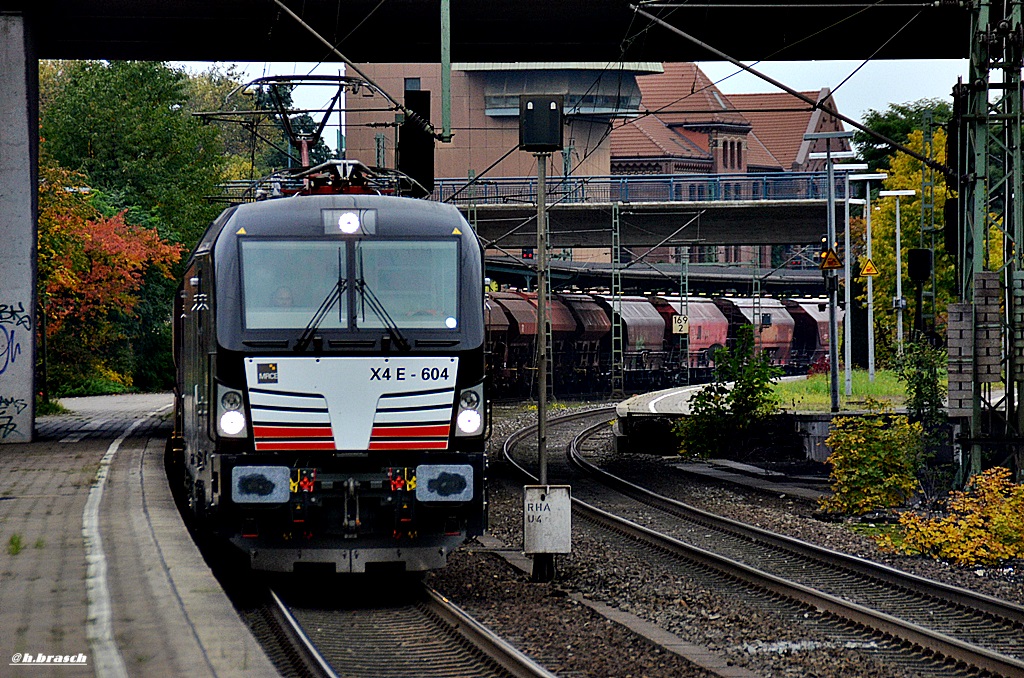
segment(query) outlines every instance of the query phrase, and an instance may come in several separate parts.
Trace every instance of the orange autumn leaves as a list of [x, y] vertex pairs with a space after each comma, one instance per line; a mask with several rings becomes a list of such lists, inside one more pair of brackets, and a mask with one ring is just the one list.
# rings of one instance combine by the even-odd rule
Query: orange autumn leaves
[[110, 319], [117, 314], [131, 315], [139, 299], [138, 294], [148, 271], [155, 270], [168, 277], [173, 277], [172, 266], [181, 259], [182, 247], [163, 242], [156, 230], [126, 223], [124, 211], [108, 217], [90, 203], [86, 176], [43, 162], [40, 167], [38, 238], [38, 270], [39, 300], [45, 314], [47, 336], [54, 336], [70, 323], [82, 328], [93, 327], [82, 337], [108, 335], [112, 329]]

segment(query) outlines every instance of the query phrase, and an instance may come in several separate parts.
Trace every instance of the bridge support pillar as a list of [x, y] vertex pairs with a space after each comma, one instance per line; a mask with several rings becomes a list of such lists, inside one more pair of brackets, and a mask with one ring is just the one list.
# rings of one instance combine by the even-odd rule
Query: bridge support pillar
[[33, 438], [35, 406], [34, 395], [35, 347], [38, 118], [38, 66], [31, 44], [28, 21], [18, 14], [0, 14], [0, 92], [5, 93], [0, 99], [0, 399], [0, 443], [28, 442]]

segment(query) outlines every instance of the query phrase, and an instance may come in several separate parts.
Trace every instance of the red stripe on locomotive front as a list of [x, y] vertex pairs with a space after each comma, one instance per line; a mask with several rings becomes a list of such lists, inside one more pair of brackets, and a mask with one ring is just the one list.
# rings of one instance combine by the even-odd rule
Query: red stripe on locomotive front
[[449, 425], [427, 425], [425, 426], [405, 426], [383, 427], [374, 427], [372, 430], [372, 437], [400, 437], [404, 438], [413, 437], [447, 437], [449, 433]]
[[333, 441], [271, 441], [268, 442], [256, 441], [255, 445], [256, 451], [319, 450], [334, 450], [335, 446]]
[[448, 440], [440, 441], [371, 441], [367, 449], [374, 450], [410, 450], [433, 449], [448, 449]]
[[257, 438], [333, 438], [333, 433], [330, 426], [307, 427], [291, 426], [254, 426], [254, 436]]

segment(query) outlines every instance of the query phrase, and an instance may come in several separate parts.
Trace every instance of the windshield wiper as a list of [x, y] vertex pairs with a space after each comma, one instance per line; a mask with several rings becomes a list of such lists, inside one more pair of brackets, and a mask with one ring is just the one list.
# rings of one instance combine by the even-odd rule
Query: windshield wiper
[[403, 335], [394, 321], [388, 313], [386, 309], [363, 279], [359, 278], [356, 283], [358, 292], [359, 292], [363, 301], [364, 305], [368, 305], [387, 330], [391, 338], [398, 346], [402, 351], [409, 351], [411, 347], [408, 341]]
[[347, 286], [347, 281], [341, 274], [341, 251], [339, 248], [339, 278], [322, 302], [293, 347], [296, 352], [305, 352], [316, 331], [334, 304], [339, 302]]

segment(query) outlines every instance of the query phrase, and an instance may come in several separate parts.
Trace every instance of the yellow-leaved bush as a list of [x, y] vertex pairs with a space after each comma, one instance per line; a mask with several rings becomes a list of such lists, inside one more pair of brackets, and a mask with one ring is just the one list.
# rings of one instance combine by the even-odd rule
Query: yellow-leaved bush
[[879, 545], [886, 549], [912, 555], [924, 555], [966, 566], [981, 565], [992, 566], [1013, 558], [1024, 558], [1024, 485], [1011, 483], [1009, 470], [1003, 467], [995, 467], [973, 477], [964, 491], [952, 491], [946, 503], [946, 513], [940, 516], [926, 517], [914, 512], [904, 513], [900, 519], [901, 538], [893, 539], [891, 535], [878, 537]]
[[906, 416], [896, 414], [882, 403], [868, 399], [869, 412], [865, 415], [837, 417], [833, 421], [832, 430], [826, 441], [831, 452], [829, 457], [833, 495], [818, 502], [821, 510], [830, 513], [862, 515], [871, 511], [888, 509], [904, 504], [918, 488], [916, 472], [920, 464], [922, 441], [922, 431], [920, 423], [908, 421]]

